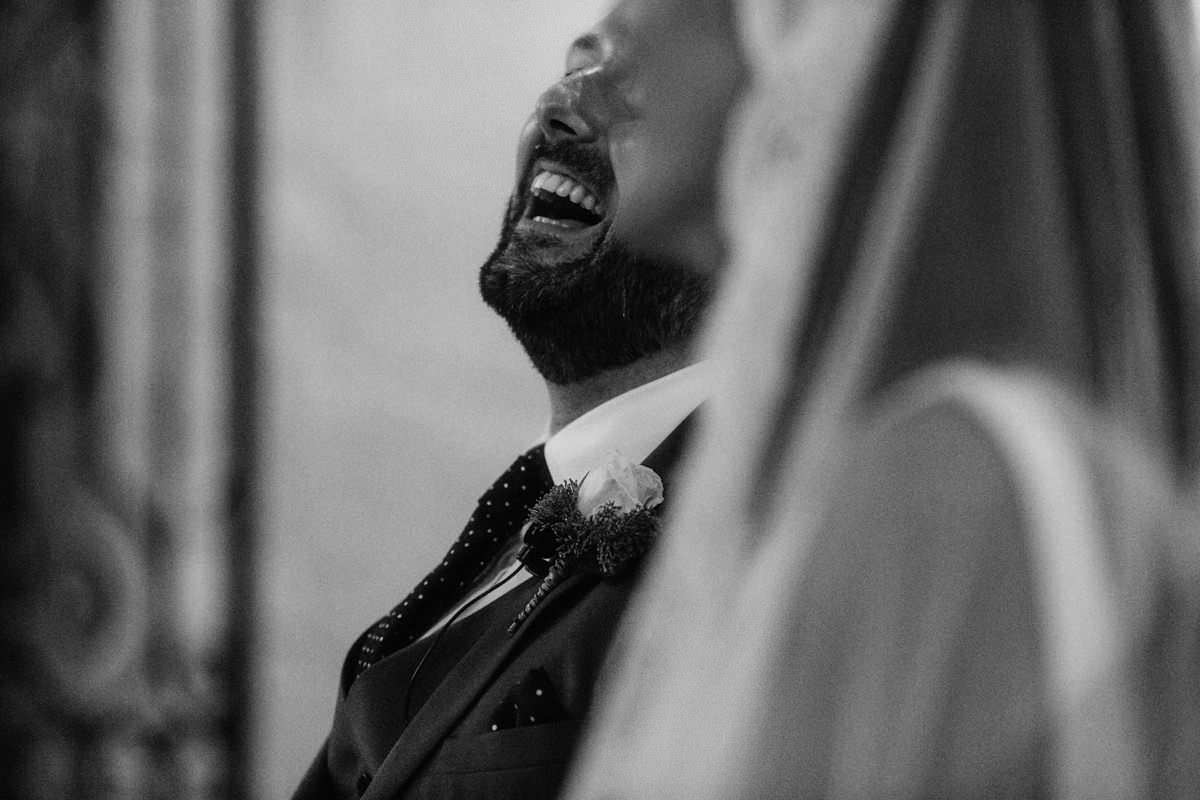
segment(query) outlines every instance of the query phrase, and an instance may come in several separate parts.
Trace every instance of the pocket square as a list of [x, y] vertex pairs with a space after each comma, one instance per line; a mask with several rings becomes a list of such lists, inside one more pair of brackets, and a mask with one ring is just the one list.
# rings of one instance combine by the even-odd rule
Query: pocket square
[[512, 687], [489, 717], [488, 731], [497, 731], [561, 721], [569, 717], [561, 704], [546, 672], [539, 668], [530, 671], [522, 680]]

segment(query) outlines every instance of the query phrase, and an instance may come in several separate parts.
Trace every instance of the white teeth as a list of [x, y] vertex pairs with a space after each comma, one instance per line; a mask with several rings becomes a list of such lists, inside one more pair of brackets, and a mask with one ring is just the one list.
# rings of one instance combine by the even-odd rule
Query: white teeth
[[530, 185], [530, 190], [539, 190], [565, 198], [589, 211], [599, 215], [603, 215], [603, 206], [584, 186], [573, 179], [564, 175], [546, 170], [537, 173]]

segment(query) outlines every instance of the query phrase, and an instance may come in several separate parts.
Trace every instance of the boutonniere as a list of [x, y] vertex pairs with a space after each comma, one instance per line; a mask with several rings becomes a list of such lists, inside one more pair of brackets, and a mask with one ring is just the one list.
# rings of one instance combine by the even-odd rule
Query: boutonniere
[[535, 593], [507, 630], [511, 635], [553, 588], [572, 571], [612, 577], [626, 572], [648, 551], [658, 534], [659, 522], [653, 510], [663, 502], [663, 485], [660, 477], [651, 469], [614, 452], [601, 468], [587, 473], [581, 481], [568, 480], [554, 487], [537, 502], [531, 511], [519, 558], [526, 568], [543, 578]]

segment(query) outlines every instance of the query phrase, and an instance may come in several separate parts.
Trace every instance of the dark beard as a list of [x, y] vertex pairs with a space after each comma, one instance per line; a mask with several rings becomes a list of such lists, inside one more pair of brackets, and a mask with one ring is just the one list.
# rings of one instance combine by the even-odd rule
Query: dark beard
[[694, 334], [713, 291], [711, 278], [661, 260], [642, 257], [606, 235], [590, 253], [567, 263], [546, 263], [541, 237], [513, 233], [525, 204], [516, 196], [510, 202], [499, 244], [480, 270], [480, 289], [485, 302], [503, 317], [541, 375], [552, 384], [570, 384], [631, 363], [669, 347], [685, 344]]

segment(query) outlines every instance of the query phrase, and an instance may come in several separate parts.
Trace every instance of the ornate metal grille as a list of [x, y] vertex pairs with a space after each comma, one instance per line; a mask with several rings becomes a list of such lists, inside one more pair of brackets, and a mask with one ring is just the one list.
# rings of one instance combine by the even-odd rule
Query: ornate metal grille
[[0, 796], [15, 798], [242, 798], [251, 796], [248, 763], [253, 667], [256, 451], [255, 89], [253, 4], [80, 2], [8, 3], [0, 10], [0, 108], [0, 542]]

